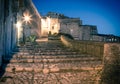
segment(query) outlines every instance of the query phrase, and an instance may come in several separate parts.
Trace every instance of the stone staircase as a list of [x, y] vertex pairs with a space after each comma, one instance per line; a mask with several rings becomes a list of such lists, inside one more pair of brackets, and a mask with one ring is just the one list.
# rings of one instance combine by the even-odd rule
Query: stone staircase
[[43, 42], [43, 41], [33, 45], [29, 43], [24, 46], [21, 46], [17, 48], [13, 51], [9, 57], [4, 60], [4, 65], [3, 70], [4, 68], [5, 72], [3, 76], [0, 81], [1, 81], [0, 84], [98, 84], [100, 79], [100, 72], [102, 69], [102, 61], [100, 58], [85, 54], [81, 54], [80, 52], [67, 48], [58, 40], [54, 40], [52, 41], [47, 41]]

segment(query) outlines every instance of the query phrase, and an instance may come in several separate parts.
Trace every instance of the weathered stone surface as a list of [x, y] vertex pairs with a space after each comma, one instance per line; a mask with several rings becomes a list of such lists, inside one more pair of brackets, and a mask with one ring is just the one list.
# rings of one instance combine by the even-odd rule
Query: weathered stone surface
[[56, 68], [51, 68], [50, 71], [51, 72], [55, 73], [53, 72], [59, 72], [61, 70], [59, 68], [55, 67]]
[[24, 70], [24, 68], [22, 67], [16, 67], [16, 70], [14, 71], [18, 72], [16, 71], [20, 72]]
[[47, 74], [51, 71], [49, 69], [45, 68], [44, 70], [43, 68], [43, 73], [46, 74]]
[[10, 72], [12, 72], [12, 67], [7, 67], [5, 70], [5, 71]]
[[32, 72], [33, 70], [33, 68], [31, 67], [25, 67], [24, 70], [28, 72]]
[[32, 63], [33, 61], [33, 59], [27, 59], [28, 64], [29, 63]]
[[[12, 61], [7, 65], [6, 69], [6, 77], [8, 72], [13, 72], [10, 74], [13, 74], [13, 78], [8, 81], [5, 82], [5, 84], [9, 84], [7, 83], [13, 84], [13, 80], [15, 83], [15, 84], [19, 83], [20, 84], [32, 84], [30, 83], [37, 84], [81, 84], [79, 83], [85, 84], [89, 84], [91, 83], [96, 84], [100, 77], [97, 75], [98, 73], [102, 68], [101, 64], [102, 64], [101, 60], [96, 57], [94, 57], [90, 55], [84, 55], [77, 53], [77, 52], [70, 49], [66, 49], [58, 40], [59, 43], [56, 42], [58, 41], [49, 41], [47, 42], [41, 42], [39, 45], [38, 43], [36, 48], [34, 44], [34, 46], [32, 53], [34, 52], [38, 53], [39, 52], [43, 54], [41, 55], [30, 55], [17, 55], [12, 58], [11, 59], [11, 60], [15, 60], [14, 62]], [[21, 48], [22, 52], [24, 53], [24, 48]], [[30, 47], [32, 48], [33, 46], [29, 46], [30, 49]], [[29, 52], [29, 48], [28, 51], [26, 52]], [[37, 47], [40, 46], [40, 48]], [[26, 47], [25, 45], [24, 47]], [[31, 53], [31, 49], [30, 52]], [[57, 49], [59, 50], [56, 50]]]
[[42, 69], [38, 68], [34, 68], [34, 72], [37, 73], [42, 72]]
[[101, 81], [102, 84], [119, 84], [120, 82], [119, 78], [120, 80], [120, 73], [119, 75], [120, 71], [120, 44], [112, 43], [108, 43], [110, 44], [105, 44], [104, 47], [104, 60], [103, 58], [104, 61], [103, 62], [104, 64], [102, 72]]

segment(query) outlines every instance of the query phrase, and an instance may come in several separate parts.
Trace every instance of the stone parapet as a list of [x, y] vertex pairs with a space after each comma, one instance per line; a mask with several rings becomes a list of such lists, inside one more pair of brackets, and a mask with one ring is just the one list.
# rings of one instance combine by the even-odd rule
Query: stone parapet
[[73, 50], [77, 50], [81, 53], [88, 54], [93, 56], [97, 56], [101, 58], [103, 57], [104, 47], [104, 43], [100, 42], [84, 41], [77, 41], [69, 39], [64, 36], [61, 36], [61, 40], [65, 46], [72, 48]]
[[119, 81], [120, 77], [120, 44], [118, 43], [106, 43], [108, 44], [104, 44], [104, 51], [103, 64], [104, 64], [102, 73], [101, 77], [102, 81], [101, 79], [101, 84], [120, 84], [120, 79]]

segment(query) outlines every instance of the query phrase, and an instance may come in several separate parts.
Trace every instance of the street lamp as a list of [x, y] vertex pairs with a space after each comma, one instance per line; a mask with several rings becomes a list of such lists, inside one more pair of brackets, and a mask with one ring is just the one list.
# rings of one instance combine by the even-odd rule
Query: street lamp
[[[27, 11], [23, 13], [23, 24], [25, 22], [24, 26], [29, 26], [26, 24], [30, 23], [31, 25], [32, 15], [29, 15], [31, 14]], [[25, 44], [25, 36], [24, 27], [23, 30], [23, 41]]]
[[[24, 31], [24, 27], [28, 26], [28, 23], [31, 24], [31, 20], [32, 20], [32, 15], [30, 15], [30, 13], [27, 11], [23, 13], [23, 17], [22, 17], [19, 14], [18, 21], [17, 20], [16, 27], [17, 27], [17, 31], [18, 31], [18, 46], [20, 42], [21, 41], [25, 43], [25, 31]], [[22, 29], [23, 28], [23, 29]], [[22, 37], [21, 36], [22, 36]], [[22, 39], [21, 39], [22, 38]]]
[[28, 13], [30, 12], [25, 12], [23, 15], [23, 23], [24, 21], [27, 25], [27, 23], [31, 23], [32, 18], [31, 17], [33, 16]]

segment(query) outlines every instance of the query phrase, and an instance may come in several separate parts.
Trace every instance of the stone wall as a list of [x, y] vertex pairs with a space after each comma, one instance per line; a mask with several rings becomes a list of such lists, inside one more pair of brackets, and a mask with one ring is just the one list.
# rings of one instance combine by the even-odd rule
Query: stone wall
[[104, 45], [104, 60], [103, 58], [104, 62], [103, 60], [104, 65], [101, 78], [102, 80], [101, 79], [101, 84], [120, 84], [120, 79], [119, 81], [120, 77], [120, 44], [114, 43], [108, 43]]
[[82, 21], [78, 18], [67, 18], [63, 19], [59, 18], [45, 17], [44, 16], [41, 20], [41, 35], [43, 36], [47, 36], [50, 31], [51, 33], [52, 34], [61, 32], [59, 33], [71, 34], [69, 35], [74, 36], [72, 37], [78, 40], [79, 36], [79, 25], [82, 25]]
[[61, 40], [66, 46], [71, 48], [75, 50], [78, 50], [80, 53], [89, 54], [93, 56], [97, 56], [101, 58], [103, 58], [104, 44], [105, 43], [99, 42], [85, 41], [77, 41], [69, 39], [63, 36], [61, 36]]
[[64, 44], [65, 45], [70, 48], [75, 49], [81, 52], [82, 53], [89, 54], [93, 56], [97, 56], [101, 58], [103, 60], [102, 63], [103, 67], [100, 73], [100, 77], [101, 75], [100, 80], [101, 80], [99, 84], [120, 84], [120, 79], [119, 81], [120, 77], [120, 44], [118, 43], [106, 43], [98, 42], [82, 41], [74, 41], [67, 38], [63, 36], [61, 36], [61, 40]]
[[42, 18], [41, 21], [41, 36], [48, 36], [48, 33], [51, 32], [51, 34], [58, 33], [59, 33], [60, 27], [60, 23], [58, 22], [58, 18], [52, 18], [46, 17], [48, 18]]
[[98, 31], [96, 26], [90, 25], [80, 25], [78, 32], [79, 30], [79, 40], [92, 40], [92, 36], [94, 36], [91, 34], [98, 34]]
[[12, 6], [10, 5], [13, 5], [13, 1], [12, 3], [11, 0], [0, 0], [0, 14], [1, 12], [0, 17], [0, 66], [2, 62], [2, 58], [4, 58], [8, 56], [10, 55], [8, 55], [15, 46], [13, 46], [17, 43], [15, 41], [16, 37], [14, 37], [13, 38], [13, 34], [15, 36], [16, 33], [14, 32], [15, 30], [14, 26], [15, 22], [15, 18], [14, 14], [16, 14], [12, 12]]
[[1, 13], [3, 10], [1, 9], [4, 9], [4, 5], [3, 7], [4, 3], [3, 0], [0, 0], [0, 65], [1, 67], [2, 61], [2, 55], [4, 50], [3, 49], [3, 32], [4, 34], [3, 29], [3, 25], [4, 15], [5, 14]]
[[61, 33], [70, 34], [74, 39], [78, 40], [79, 36], [79, 30], [78, 32], [79, 28], [79, 24], [74, 22], [69, 22], [71, 23], [61, 23], [60, 27], [60, 31]]
[[[24, 33], [29, 34], [26, 36], [30, 36], [32, 34], [38, 36], [36, 37], [40, 37], [41, 33], [41, 17], [33, 3], [32, 0], [23, 0], [24, 2], [24, 4], [22, 8], [19, 8], [19, 13], [21, 10], [23, 15], [26, 14], [27, 16], [27, 14], [31, 16], [31, 18], [30, 22], [26, 24], [25, 23], [22, 25], [26, 26], [24, 29], [24, 31], [27, 31]], [[26, 29], [25, 30], [25, 28], [26, 28]]]
[[[32, 25], [30, 25], [31, 27], [31, 32], [40, 36], [40, 17], [38, 13], [37, 14], [37, 10], [35, 10], [35, 8], [31, 0], [11, 0], [13, 1], [9, 0], [0, 0], [0, 66], [2, 62], [2, 58], [8, 57], [11, 52], [16, 46], [17, 45], [17, 41], [18, 37], [17, 38], [18, 32], [16, 26], [18, 19], [18, 15], [20, 12], [18, 11], [24, 12], [24, 10], [28, 10], [29, 8], [30, 14], [34, 14], [32, 16]], [[24, 5], [22, 5], [21, 2], [24, 2]], [[18, 1], [22, 1], [19, 3], [18, 3]], [[20, 5], [19, 5], [17, 4], [21, 4]], [[21, 17], [22, 19], [22, 16]]]
[[17, 33], [16, 30], [17, 30], [15, 26], [16, 22], [16, 12], [18, 11], [13, 11], [14, 7], [11, 6], [12, 4], [13, 6], [15, 1], [11, 2], [11, 0], [6, 0], [4, 6], [4, 8], [5, 6], [4, 11], [8, 11], [10, 12], [5, 12], [4, 15], [4, 19], [3, 23], [4, 27], [2, 28], [4, 28], [3, 33], [4, 31], [3, 35], [3, 39], [4, 53], [4, 57], [2, 58], [8, 57], [11, 52], [15, 47], [17, 42], [16, 41], [17, 38], [16, 33]]

